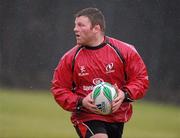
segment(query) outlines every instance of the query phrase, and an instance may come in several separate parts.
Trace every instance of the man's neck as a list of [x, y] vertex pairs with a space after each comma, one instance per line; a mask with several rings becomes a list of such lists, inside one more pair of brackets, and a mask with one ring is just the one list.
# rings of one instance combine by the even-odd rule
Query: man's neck
[[95, 47], [101, 44], [101, 42], [102, 44], [104, 40], [104, 36], [100, 36], [98, 37], [94, 40], [94, 41], [89, 44], [89, 46]]

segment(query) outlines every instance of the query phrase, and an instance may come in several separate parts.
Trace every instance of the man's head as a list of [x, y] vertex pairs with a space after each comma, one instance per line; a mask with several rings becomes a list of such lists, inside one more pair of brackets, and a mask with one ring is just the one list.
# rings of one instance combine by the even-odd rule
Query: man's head
[[99, 25], [101, 29], [102, 32], [106, 31], [105, 30], [105, 21], [104, 16], [100, 10], [96, 8], [87, 8], [83, 9], [78, 12], [77, 13], [75, 16], [76, 18], [81, 16], [85, 16], [88, 17], [92, 25], [93, 28], [95, 25]]
[[83, 45], [92, 45], [90, 44], [94, 42], [92, 41], [96, 41], [96, 40], [99, 35], [104, 35], [105, 27], [105, 21], [104, 16], [101, 11], [96, 8], [86, 8], [78, 12], [77, 13], [75, 16], [75, 24], [74, 31], [76, 35], [77, 43]]

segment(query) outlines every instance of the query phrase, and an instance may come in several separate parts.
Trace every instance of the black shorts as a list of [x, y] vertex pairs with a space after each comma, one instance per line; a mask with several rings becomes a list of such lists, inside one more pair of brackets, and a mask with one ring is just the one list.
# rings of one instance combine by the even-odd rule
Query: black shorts
[[89, 121], [82, 123], [79, 124], [75, 126], [76, 131], [78, 134], [80, 138], [89, 138], [94, 135], [98, 133], [103, 133], [108, 135], [108, 138], [121, 138], [123, 133], [123, 131], [124, 123], [110, 123], [101, 121], [97, 121], [93, 120], [94, 121]]

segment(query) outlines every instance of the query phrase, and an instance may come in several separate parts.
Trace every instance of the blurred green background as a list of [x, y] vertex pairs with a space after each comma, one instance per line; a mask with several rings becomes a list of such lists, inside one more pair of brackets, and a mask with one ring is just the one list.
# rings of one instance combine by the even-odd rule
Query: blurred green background
[[[49, 91], [34, 91], [14, 89], [9, 90], [5, 89], [0, 89], [0, 138], [77, 138], [75, 131], [70, 121], [70, 113], [63, 110], [54, 101], [53, 97]], [[143, 101], [139, 102], [134, 102], [134, 114], [131, 120], [125, 125], [124, 134], [124, 138], [180, 138], [180, 108], [178, 107], [163, 104], [153, 103]]]

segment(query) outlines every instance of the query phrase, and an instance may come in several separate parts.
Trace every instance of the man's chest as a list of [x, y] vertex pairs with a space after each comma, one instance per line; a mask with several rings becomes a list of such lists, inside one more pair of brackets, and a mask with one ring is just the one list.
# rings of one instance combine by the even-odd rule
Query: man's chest
[[113, 50], [113, 52], [106, 51], [98, 52], [93, 51], [93, 52], [83, 52], [78, 55], [75, 62], [74, 70], [76, 81], [77, 81], [82, 84], [83, 83], [90, 83], [94, 84], [94, 85], [100, 81], [109, 81], [107, 82], [114, 80], [121, 78], [121, 77], [123, 74], [123, 64], [118, 57]]

